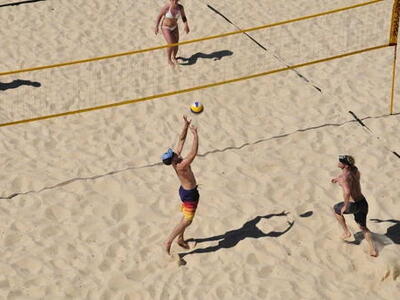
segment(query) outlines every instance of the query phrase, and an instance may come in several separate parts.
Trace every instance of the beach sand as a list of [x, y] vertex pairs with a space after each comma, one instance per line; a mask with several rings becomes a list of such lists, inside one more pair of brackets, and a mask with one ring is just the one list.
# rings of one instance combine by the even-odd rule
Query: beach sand
[[[400, 216], [398, 205], [400, 193], [399, 158], [393, 152], [400, 153], [399, 114], [389, 115], [393, 47], [387, 47], [335, 60], [257, 78], [133, 104], [63, 117], [1, 128], [0, 219], [0, 299], [289, 299], [396, 299], [400, 288]], [[172, 69], [167, 65], [164, 50], [57, 69], [2, 76], [0, 120], [5, 122], [147, 96], [253, 74], [387, 43], [392, 1], [383, 2], [355, 10], [342, 20], [337, 15], [249, 33], [264, 49], [244, 35], [182, 46], [179, 53], [190, 64]], [[0, 52], [1, 72], [63, 62], [164, 45], [163, 37], [153, 33], [155, 17], [164, 1], [49, 0], [10, 6], [1, 6], [15, 1], [0, 1], [2, 47]], [[288, 1], [213, 1], [183, 1], [191, 30], [188, 36], [181, 32], [182, 41], [275, 22], [359, 3], [355, 1], [292, 0]], [[198, 181], [201, 198], [195, 219], [184, 236], [198, 240], [189, 252], [172, 245], [172, 257], [168, 257], [161, 246], [180, 217], [178, 191], [179, 183], [173, 170], [160, 164], [160, 154], [175, 144], [189, 106], [194, 101], [201, 101], [206, 108], [202, 114], [190, 116], [199, 128], [199, 154], [192, 166]], [[341, 189], [329, 181], [338, 174], [337, 156], [344, 153], [353, 155], [361, 172], [361, 184], [369, 205], [368, 223], [379, 251], [378, 259], [367, 256], [367, 247], [352, 216], [346, 218], [354, 236], [346, 243], [340, 240], [341, 231], [330, 208], [342, 199]], [[394, 111], [399, 113], [400, 87], [397, 79]], [[193, 139], [189, 132], [185, 153]], [[6, 85], [23, 79], [19, 86]], [[363, 127], [348, 111], [362, 120]], [[231, 20], [231, 24], [214, 10]]]

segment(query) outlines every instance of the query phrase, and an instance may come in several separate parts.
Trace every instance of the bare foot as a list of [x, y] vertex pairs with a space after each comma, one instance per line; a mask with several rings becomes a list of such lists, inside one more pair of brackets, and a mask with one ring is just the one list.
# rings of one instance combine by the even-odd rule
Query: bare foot
[[168, 59], [168, 62], [171, 67], [175, 67], [175, 64], [173, 60], [172, 62], [171, 58], [169, 61]]
[[350, 238], [351, 237], [351, 233], [348, 231], [346, 232], [344, 232], [341, 238], [344, 240]]
[[169, 242], [165, 242], [164, 244], [164, 248], [166, 251], [168, 255], [170, 255], [170, 251], [171, 245], [173, 243]]
[[183, 248], [188, 250], [189, 248], [190, 250], [189, 244], [183, 240], [178, 240], [177, 243], [179, 246]]
[[176, 66], [177, 65], [181, 65], [181, 62], [179, 60], [182, 58], [180, 57], [176, 57], [172, 59]]
[[183, 266], [187, 264], [187, 263], [183, 258], [179, 258], [178, 262], [178, 266]]

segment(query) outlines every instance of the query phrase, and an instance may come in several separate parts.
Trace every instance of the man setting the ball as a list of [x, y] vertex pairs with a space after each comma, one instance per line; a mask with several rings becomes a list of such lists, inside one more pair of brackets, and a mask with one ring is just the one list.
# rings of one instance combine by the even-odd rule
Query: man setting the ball
[[[178, 144], [175, 150], [170, 149], [161, 156], [162, 160], [165, 165], [172, 165], [180, 181], [181, 185], [179, 189], [179, 194], [182, 202], [181, 209], [183, 216], [181, 220], [170, 234], [164, 245], [167, 253], [170, 254], [170, 250], [173, 240], [178, 237], [177, 241], [178, 245], [186, 249], [189, 249], [189, 245], [184, 239], [184, 233], [186, 228], [192, 223], [199, 200], [199, 193], [197, 189], [197, 185], [196, 180], [191, 168], [191, 164], [196, 156], [198, 151], [198, 138], [197, 129], [186, 116], [183, 116], [184, 122], [184, 126], [180, 135], [179, 138]], [[187, 156], [184, 159], [181, 155], [189, 127], [193, 136], [193, 140], [191, 149]]]

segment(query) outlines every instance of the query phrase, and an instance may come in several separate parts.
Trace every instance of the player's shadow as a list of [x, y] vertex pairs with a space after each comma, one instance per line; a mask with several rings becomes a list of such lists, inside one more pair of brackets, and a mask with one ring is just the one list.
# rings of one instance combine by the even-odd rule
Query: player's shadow
[[182, 57], [177, 57], [177, 59], [180, 65], [192, 65], [196, 63], [199, 58], [206, 59], [220, 60], [222, 57], [229, 56], [233, 55], [233, 52], [228, 50], [223, 50], [221, 51], [216, 51], [209, 54], [205, 54], [200, 52], [194, 54], [188, 58]]
[[[380, 234], [371, 232], [374, 242], [375, 246], [379, 252], [386, 246], [394, 243], [396, 244], [400, 244], [400, 221], [392, 219], [387, 220], [373, 219], [369, 220], [376, 223], [387, 222], [395, 224], [387, 228], [386, 234]], [[354, 237], [354, 241], [344, 241], [348, 244], [360, 245], [365, 238], [365, 236], [361, 230], [353, 235]]]
[[35, 87], [39, 87], [42, 85], [38, 82], [35, 82], [27, 80], [22, 80], [18, 79], [8, 83], [6, 83], [0, 82], [0, 91], [5, 91], [5, 90], [17, 88], [24, 85]]
[[395, 224], [386, 229], [386, 234], [384, 234], [396, 244], [400, 244], [400, 220], [389, 219], [387, 220], [373, 219], [369, 219], [373, 222], [378, 223], [384, 222], [391, 223]]
[[230, 231], [225, 232], [224, 234], [206, 238], [188, 239], [187, 242], [194, 242], [197, 244], [205, 242], [215, 241], [219, 241], [217, 245], [204, 248], [196, 249], [192, 251], [184, 253], [180, 253], [179, 256], [181, 259], [186, 256], [192, 254], [201, 253], [205, 253], [214, 252], [224, 248], [231, 248], [238, 244], [241, 241], [247, 238], [278, 237], [284, 234], [290, 230], [295, 222], [287, 222], [288, 226], [285, 230], [281, 231], [272, 231], [265, 233], [258, 229], [256, 225], [263, 219], [268, 219], [274, 217], [282, 216], [286, 216], [288, 213], [284, 211], [277, 214], [271, 214], [263, 216], [258, 216], [251, 220], [245, 223], [241, 228]]

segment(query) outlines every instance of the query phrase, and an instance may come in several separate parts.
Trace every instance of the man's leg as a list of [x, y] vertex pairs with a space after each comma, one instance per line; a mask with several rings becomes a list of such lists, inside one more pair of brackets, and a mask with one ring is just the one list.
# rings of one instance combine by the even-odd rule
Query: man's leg
[[171, 233], [169, 237], [165, 243], [165, 248], [168, 254], [170, 254], [170, 249], [173, 241], [177, 236], [181, 236], [183, 239], [183, 234], [186, 228], [190, 225], [192, 221], [190, 220], [188, 220], [183, 217], [180, 222], [179, 222]]
[[351, 237], [351, 233], [348, 228], [345, 220], [344, 216], [338, 213], [341, 209], [341, 207], [338, 203], [336, 206], [335, 204], [333, 211], [335, 216], [337, 220], [341, 226], [344, 232], [342, 236], [342, 239], [345, 239]]
[[361, 229], [368, 244], [369, 251], [369, 255], [375, 257], [379, 256], [378, 255], [378, 252], [375, 247], [373, 242], [372, 235], [369, 229], [365, 226], [359, 225], [360, 229]]
[[184, 237], [184, 234], [186, 227], [179, 235], [177, 239], [177, 244], [181, 247], [185, 249], [190, 249], [189, 244], [185, 241]]
[[378, 252], [375, 247], [374, 244], [370, 230], [367, 227], [367, 223], [368, 205], [366, 201], [361, 201], [363, 202], [359, 202], [360, 206], [360, 211], [355, 214], [355, 220], [356, 222], [359, 226], [363, 233], [366, 240], [368, 244], [368, 251], [370, 256], [376, 257], [378, 256]]

